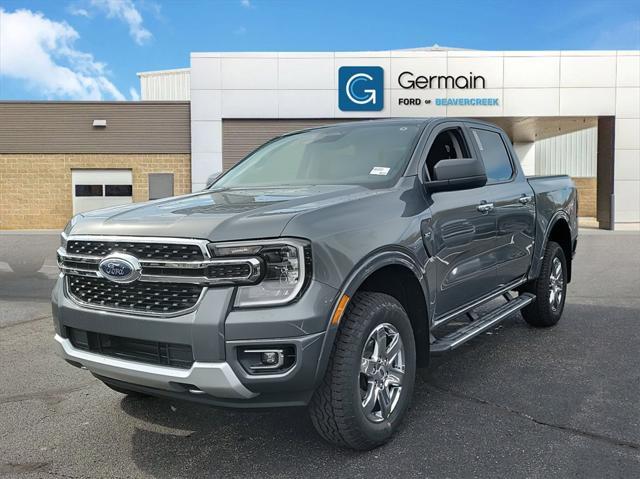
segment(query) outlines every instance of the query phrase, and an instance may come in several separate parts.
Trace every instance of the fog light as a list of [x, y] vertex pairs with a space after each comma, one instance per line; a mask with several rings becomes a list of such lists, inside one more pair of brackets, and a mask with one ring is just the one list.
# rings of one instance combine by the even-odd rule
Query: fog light
[[284, 357], [283, 350], [279, 349], [246, 349], [245, 353], [249, 355], [259, 355], [260, 360], [260, 364], [255, 364], [250, 366], [250, 369], [258, 371], [263, 370], [277, 369], [281, 368], [284, 363]]
[[275, 351], [266, 351], [261, 354], [261, 361], [263, 365], [270, 366], [277, 365], [279, 361], [280, 356], [281, 356], [279, 352]]
[[296, 357], [295, 348], [293, 345], [269, 345], [266, 347], [238, 347], [238, 359], [243, 368], [250, 374], [266, 374], [286, 371], [294, 365]]

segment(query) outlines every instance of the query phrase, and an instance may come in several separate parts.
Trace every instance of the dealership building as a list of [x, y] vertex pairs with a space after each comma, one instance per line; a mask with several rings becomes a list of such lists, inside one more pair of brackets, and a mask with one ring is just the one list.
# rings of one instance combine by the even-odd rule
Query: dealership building
[[640, 229], [640, 51], [480, 51], [432, 47], [420, 49], [371, 52], [231, 53], [191, 53], [190, 68], [140, 73], [142, 102], [104, 103], [0, 102], [0, 229], [59, 228], [75, 212], [125, 202], [146, 200], [203, 189], [208, 175], [227, 170], [258, 145], [284, 132], [342, 121], [396, 117], [478, 117], [498, 124], [509, 134], [527, 174], [568, 174], [576, 180], [580, 195], [580, 213], [587, 222], [605, 229]]

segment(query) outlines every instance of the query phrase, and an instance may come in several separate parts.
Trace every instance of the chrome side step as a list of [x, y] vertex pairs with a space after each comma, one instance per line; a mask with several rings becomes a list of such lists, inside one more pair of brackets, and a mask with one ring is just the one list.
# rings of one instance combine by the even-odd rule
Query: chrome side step
[[523, 293], [482, 316], [467, 325], [460, 328], [435, 341], [431, 345], [431, 353], [436, 354], [442, 354], [450, 351], [454, 349], [482, 333], [492, 328], [514, 313], [525, 307], [535, 300], [535, 295], [528, 293]]

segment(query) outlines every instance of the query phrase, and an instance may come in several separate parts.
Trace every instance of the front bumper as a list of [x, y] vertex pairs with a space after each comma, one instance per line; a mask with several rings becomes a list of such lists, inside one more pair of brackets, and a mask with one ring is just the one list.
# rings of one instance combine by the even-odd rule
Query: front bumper
[[[235, 310], [231, 306], [234, 288], [209, 288], [196, 310], [183, 315], [169, 318], [133, 315], [85, 308], [65, 295], [62, 276], [52, 292], [52, 307], [58, 353], [71, 364], [84, 367], [103, 381], [146, 393], [232, 407], [253, 407], [299, 405], [306, 404], [325, 371], [318, 365], [326, 364], [325, 357], [331, 348], [324, 343], [331, 309], [337, 297], [337, 290], [318, 282], [313, 282], [300, 300], [288, 306], [272, 308]], [[105, 355], [74, 347], [69, 336], [70, 328], [110, 335], [157, 342], [191, 345], [194, 363], [189, 369], [147, 363]], [[238, 349], [246, 347], [254, 348], [282, 344], [290, 345], [296, 350], [296, 362], [290, 369], [278, 374], [249, 374], [238, 361]]]
[[231, 399], [248, 399], [258, 395], [251, 391], [242, 384], [229, 364], [225, 362], [207, 363], [196, 361], [190, 369], [182, 369], [135, 362], [101, 355], [74, 348], [70, 340], [56, 334], [57, 353], [66, 360], [81, 365], [96, 375], [160, 390], [178, 392], [201, 391], [215, 397]]

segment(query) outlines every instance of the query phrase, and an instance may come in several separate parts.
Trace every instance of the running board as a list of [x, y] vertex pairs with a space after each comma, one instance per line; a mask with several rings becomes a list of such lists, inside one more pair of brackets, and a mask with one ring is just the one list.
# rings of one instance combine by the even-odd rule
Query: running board
[[526, 278], [522, 278], [511, 283], [502, 286], [499, 290], [492, 292], [485, 296], [469, 304], [464, 305], [453, 311], [435, 319], [432, 326], [434, 328], [438, 327], [456, 318], [461, 315], [473, 310], [484, 304], [489, 302], [515, 289], [526, 282]]
[[430, 347], [431, 354], [442, 354], [450, 351], [465, 343], [480, 334], [490, 329], [501, 322], [509, 316], [525, 307], [535, 300], [535, 295], [528, 293], [522, 293], [517, 297], [510, 300], [496, 309], [487, 313], [469, 324], [458, 329], [435, 341]]

